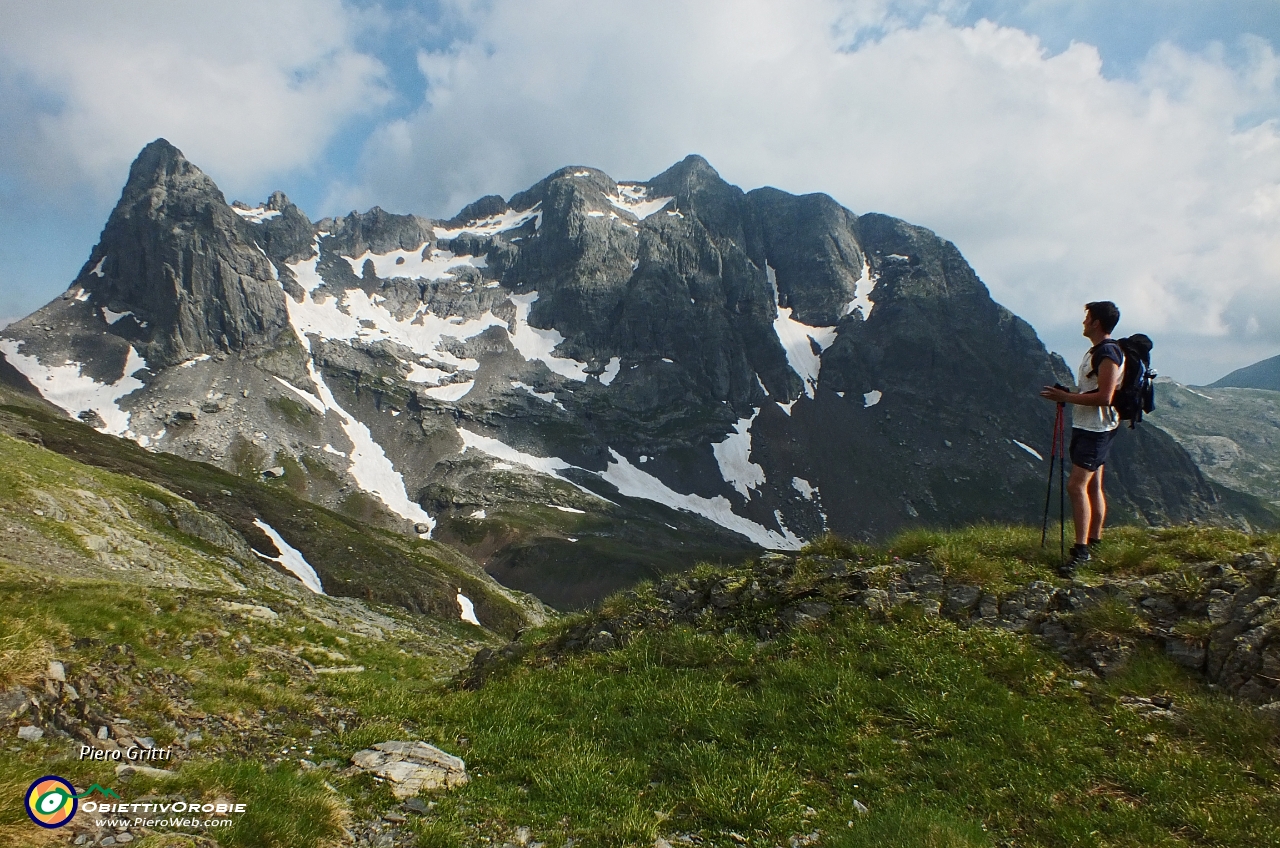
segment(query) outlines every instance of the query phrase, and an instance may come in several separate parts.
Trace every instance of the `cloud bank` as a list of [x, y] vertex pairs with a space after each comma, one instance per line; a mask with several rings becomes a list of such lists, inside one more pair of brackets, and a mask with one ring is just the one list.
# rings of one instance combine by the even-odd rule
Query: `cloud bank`
[[1256, 37], [1194, 55], [1167, 44], [1152, 49], [1133, 78], [1109, 79], [1095, 48], [1078, 42], [1054, 55], [1029, 33], [983, 21], [963, 27], [938, 14], [895, 20], [887, 4], [800, 0], [786, 4], [759, 2], [600, 4], [538, 0], [459, 6], [476, 36], [418, 56], [428, 91], [420, 110], [379, 127], [368, 142], [356, 183], [336, 188], [330, 205], [415, 209], [446, 215], [484, 193], [511, 194], [564, 164], [593, 164], [622, 179], [651, 177], [690, 152], [702, 153], [731, 181], [748, 188], [768, 184], [796, 192], [825, 191], [856, 212], [881, 211], [930, 227], [958, 244], [1000, 301], [1033, 323], [1052, 347], [1078, 359], [1080, 307], [1086, 300], [1113, 298], [1125, 313], [1121, 330], [1149, 332], [1166, 372], [1188, 381], [1204, 381], [1280, 350], [1280, 114], [1279, 62], [1271, 44]]

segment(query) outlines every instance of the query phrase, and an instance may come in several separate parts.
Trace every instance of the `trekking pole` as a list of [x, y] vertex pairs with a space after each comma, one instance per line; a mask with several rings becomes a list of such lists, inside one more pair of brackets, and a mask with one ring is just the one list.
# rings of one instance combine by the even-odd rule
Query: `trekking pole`
[[1051, 456], [1046, 489], [1046, 495], [1043, 513], [1041, 547], [1045, 547], [1047, 535], [1047, 529], [1053, 477], [1054, 465], [1057, 459], [1057, 454], [1060, 432], [1063, 422], [1063, 416], [1062, 405], [1059, 404], [1055, 419], [1050, 452]]
[[1059, 451], [1060, 509], [1060, 567], [1066, 565], [1065, 542], [1065, 486], [1066, 478], [1065, 469], [1066, 447], [1064, 403], [1058, 403], [1058, 417]]

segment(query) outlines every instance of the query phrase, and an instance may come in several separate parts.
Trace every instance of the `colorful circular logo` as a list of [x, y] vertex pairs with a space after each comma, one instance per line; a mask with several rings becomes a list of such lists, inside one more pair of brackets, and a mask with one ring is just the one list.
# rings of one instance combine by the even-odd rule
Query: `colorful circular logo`
[[48, 775], [37, 780], [30, 785], [25, 797], [25, 807], [29, 816], [36, 824], [46, 828], [59, 828], [71, 820], [78, 808], [75, 790], [69, 782], [62, 778], [54, 775]]

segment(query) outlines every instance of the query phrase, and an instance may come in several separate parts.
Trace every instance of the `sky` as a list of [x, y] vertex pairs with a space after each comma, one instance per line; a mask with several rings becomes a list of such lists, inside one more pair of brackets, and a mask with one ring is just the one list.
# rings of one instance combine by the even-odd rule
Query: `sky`
[[372, 207], [444, 218], [484, 194], [512, 195], [566, 164], [598, 167], [618, 179], [645, 180], [691, 153], [701, 153], [731, 184], [829, 194], [855, 213], [882, 212], [924, 226], [956, 244], [998, 301], [1031, 323], [1048, 346], [1076, 364], [1088, 343], [1079, 334], [1084, 302], [1113, 299], [1123, 311], [1117, 335], [1143, 331], [1155, 339], [1154, 365], [1165, 376], [1198, 385], [1280, 352], [1280, 1], [1257, 0], [652, 0], [642, 3], [601, 0], [224, 0], [216, 5], [168, 0], [93, 2], [0, 2], [0, 323], [26, 315], [64, 291], [87, 258], [142, 145], [164, 136], [218, 183], [228, 198], [256, 204], [279, 188], [314, 219]]

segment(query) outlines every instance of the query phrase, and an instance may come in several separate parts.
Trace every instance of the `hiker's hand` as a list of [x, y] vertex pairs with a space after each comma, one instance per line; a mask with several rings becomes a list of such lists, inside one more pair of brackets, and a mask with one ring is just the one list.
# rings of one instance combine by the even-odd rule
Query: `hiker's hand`
[[1068, 403], [1071, 397], [1071, 393], [1065, 390], [1052, 386], [1045, 386], [1040, 393], [1040, 397], [1044, 398], [1057, 403]]

